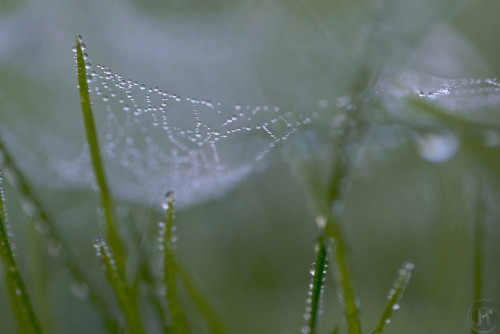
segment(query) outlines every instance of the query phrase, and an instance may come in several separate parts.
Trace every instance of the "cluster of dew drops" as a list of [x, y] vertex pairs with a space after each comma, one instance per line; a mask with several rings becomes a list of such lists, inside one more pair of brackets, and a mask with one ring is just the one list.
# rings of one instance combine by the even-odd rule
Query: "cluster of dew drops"
[[[474, 78], [468, 79], [444, 79], [441, 88], [426, 91], [421, 90], [416, 93], [418, 97], [431, 100], [436, 100], [449, 97], [456, 98], [466, 98], [473, 103], [475, 97], [482, 99], [486, 102], [494, 103], [498, 101], [500, 90], [500, 84], [497, 78], [488, 78], [484, 79]], [[416, 139], [417, 147], [417, 151], [424, 160], [435, 163], [441, 163], [446, 161], [453, 157], [458, 151], [460, 147], [460, 143], [458, 138], [454, 133], [444, 129], [443, 131], [434, 133], [427, 133], [423, 135], [418, 135]], [[484, 142], [487, 147], [494, 147], [500, 145], [500, 135], [497, 131], [491, 130], [483, 130]]]
[[[11, 229], [9, 218], [7, 211], [5, 207], [6, 198], [3, 186], [3, 173], [1, 169], [0, 172], [0, 204], [2, 209], [0, 213], [3, 222], [6, 235], [6, 239], [2, 240], [2, 242], [8, 242], [9, 246], [14, 257], [16, 256], [16, 248], [13, 237], [14, 237], [13, 233]], [[6, 245], [2, 245], [2, 247]]]
[[494, 93], [500, 92], [500, 84], [497, 78], [488, 78], [484, 79], [474, 78], [468, 79], [446, 79], [444, 84], [440, 89], [425, 91], [422, 90], [418, 92], [418, 96], [433, 99], [449, 95], [472, 95]]

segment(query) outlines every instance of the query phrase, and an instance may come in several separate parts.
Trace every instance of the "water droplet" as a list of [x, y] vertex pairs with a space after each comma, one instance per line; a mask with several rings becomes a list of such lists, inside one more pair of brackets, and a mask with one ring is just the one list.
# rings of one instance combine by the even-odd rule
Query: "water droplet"
[[345, 207], [345, 202], [342, 200], [336, 200], [333, 202], [332, 209], [332, 213], [335, 215], [340, 215], [343, 211]]
[[449, 132], [444, 132], [440, 133], [430, 133], [423, 135], [419, 135], [417, 138], [417, 148], [418, 152], [422, 158], [430, 162], [437, 163], [441, 163], [446, 161], [453, 157], [458, 150], [460, 145], [458, 139], [453, 133]]
[[77, 51], [77, 46], [73, 46], [72, 49], [72, 50], [75, 54]]
[[88, 298], [89, 294], [89, 290], [88, 286], [84, 283], [80, 282], [73, 282], [71, 285], [71, 292], [73, 296], [81, 300], [85, 300]]
[[315, 268], [316, 264], [314, 261], [310, 266], [309, 273], [310, 271], [311, 276], [315, 276]]
[[415, 266], [414, 263], [410, 262], [406, 262], [404, 266], [406, 268], [404, 269], [410, 270], [410, 271], [414, 269]]
[[392, 307], [393, 310], [399, 310], [400, 309], [400, 305], [396, 303], [396, 305], [395, 303]]
[[317, 226], [321, 229], [324, 229], [326, 225], [327, 221], [326, 217], [321, 215], [317, 216], [316, 217], [316, 222]]
[[498, 132], [490, 130], [484, 132], [485, 144], [488, 147], [495, 147], [499, 145], [500, 145], [500, 135]]
[[171, 209], [171, 204], [173, 204], [173, 200], [174, 192], [172, 191], [170, 191], [166, 193], [165, 198], [162, 204], [162, 208], [165, 210]]
[[388, 293], [386, 297], [389, 301], [393, 296], [395, 294], [396, 290], [391, 288]]
[[59, 256], [62, 250], [62, 245], [59, 241], [55, 240], [49, 240], [49, 241], [47, 244], [47, 248], [49, 252], [49, 254], [55, 258]]
[[344, 95], [339, 97], [338, 97], [336, 101], [336, 106], [339, 108], [345, 107], [349, 105], [351, 101], [351, 100], [350, 96], [346, 95]]
[[99, 249], [103, 246], [102, 241], [103, 240], [99, 237], [97, 237], [93, 240], [92, 244], [94, 248]]

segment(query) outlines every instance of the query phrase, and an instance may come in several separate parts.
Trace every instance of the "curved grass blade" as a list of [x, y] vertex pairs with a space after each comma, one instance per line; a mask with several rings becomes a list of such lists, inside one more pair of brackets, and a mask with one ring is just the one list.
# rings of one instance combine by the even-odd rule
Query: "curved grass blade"
[[389, 291], [388, 298], [388, 302], [384, 310], [382, 315], [376, 328], [371, 334], [378, 334], [382, 333], [386, 324], [390, 322], [390, 318], [393, 312], [400, 308], [399, 302], [406, 287], [411, 277], [411, 274], [415, 264], [406, 261], [398, 272], [398, 277], [395, 282], [393, 288]]
[[3, 163], [6, 169], [7, 178], [10, 182], [20, 193], [21, 199], [24, 203], [25, 212], [34, 223], [34, 228], [43, 238], [46, 245], [57, 245], [58, 252], [57, 256], [52, 256], [57, 260], [61, 261], [68, 269], [74, 281], [85, 285], [88, 289], [88, 297], [93, 305], [97, 308], [98, 313], [109, 332], [116, 332], [119, 326], [113, 318], [112, 313], [106, 303], [90, 280], [77, 264], [78, 263], [67, 244], [61, 236], [56, 226], [50, 218], [33, 191], [24, 175], [13, 159], [9, 151], [0, 139], [0, 151], [3, 155]]
[[121, 309], [124, 314], [128, 327], [130, 333], [135, 334], [146, 334], [142, 326], [138, 307], [135, 301], [135, 297], [126, 283], [122, 278], [117, 269], [115, 260], [108, 246], [104, 240], [98, 237], [94, 240], [93, 245], [96, 250], [96, 254], [100, 259], [102, 261], [106, 276], [113, 289]]
[[225, 334], [226, 332], [222, 324], [218, 318], [213, 312], [203, 298], [184, 269], [178, 266], [178, 271], [182, 281], [184, 285], [185, 285], [193, 300], [198, 307], [200, 311], [205, 318], [210, 327], [213, 334]]
[[105, 215], [107, 234], [107, 240], [116, 260], [117, 269], [122, 276], [125, 277], [125, 250], [117, 231], [114, 220], [113, 207], [111, 197], [106, 178], [100, 153], [99, 143], [92, 110], [88, 84], [88, 77], [86, 71], [86, 64], [83, 56], [81, 36], [76, 35], [76, 52], [78, 75], [78, 80], [81, 104], [85, 127], [87, 140], [97, 183], [99, 188], [100, 196]]
[[307, 302], [305, 318], [308, 324], [302, 329], [302, 333], [315, 334], [317, 331], [319, 320], [322, 310], [322, 297], [324, 289], [324, 284], [326, 276], [327, 260], [327, 253], [324, 241], [324, 237], [320, 236], [318, 240], [317, 247], [318, 247], [316, 259], [310, 271], [312, 278]]
[[19, 334], [43, 333], [43, 330], [31, 304], [31, 302], [12, 250], [12, 243], [10, 233], [8, 228], [4, 205], [4, 193], [2, 185], [2, 174], [0, 170], [0, 253], [6, 267], [6, 281], [11, 303], [17, 322]]
[[165, 223], [160, 225], [160, 237], [163, 237], [164, 261], [164, 284], [167, 288], [166, 296], [168, 303], [172, 319], [172, 330], [174, 334], [182, 334], [189, 333], [188, 323], [183, 310], [178, 301], [178, 298], [176, 282], [176, 275], [178, 270], [174, 252], [175, 244], [173, 232], [174, 224], [173, 226], [174, 213], [173, 208], [174, 200], [174, 196], [173, 192], [167, 192], [163, 205], [165, 212]]

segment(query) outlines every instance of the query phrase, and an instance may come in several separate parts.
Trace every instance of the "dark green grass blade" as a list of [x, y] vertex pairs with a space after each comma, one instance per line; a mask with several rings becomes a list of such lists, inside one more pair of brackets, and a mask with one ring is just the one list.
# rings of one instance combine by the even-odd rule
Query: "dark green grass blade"
[[134, 295], [130, 290], [126, 283], [122, 278], [117, 269], [116, 263], [110, 250], [105, 241], [98, 237], [94, 240], [93, 245], [96, 250], [97, 255], [103, 264], [106, 276], [113, 289], [118, 302], [127, 322], [128, 329], [131, 334], [146, 334], [142, 326], [138, 307]]
[[5, 265], [6, 281], [12, 307], [17, 321], [19, 333], [23, 334], [42, 333], [44, 332], [34, 311], [27, 291], [12, 251], [12, 246], [9, 234], [5, 212], [4, 203], [4, 195], [3, 188], [1, 184], [2, 180], [2, 175], [0, 170], [0, 250], [2, 259]]
[[324, 284], [326, 276], [327, 260], [327, 253], [323, 236], [320, 236], [317, 244], [318, 249], [315, 262], [314, 263], [314, 269], [311, 269], [312, 279], [311, 288], [309, 291], [306, 310], [307, 329], [308, 329], [307, 333], [312, 334], [317, 333], [319, 320], [322, 304], [321, 300], [324, 288]]
[[97, 133], [93, 116], [90, 97], [84, 58], [80, 40], [82, 37], [76, 36], [78, 80], [81, 104], [86, 133], [87, 140], [95, 174], [100, 193], [100, 197], [105, 215], [107, 234], [107, 238], [111, 249], [116, 260], [117, 268], [120, 274], [124, 277], [126, 260], [124, 247], [119, 237], [116, 226], [115, 227], [113, 208], [111, 197], [106, 179], [100, 152]]
[[165, 200], [163, 206], [165, 210], [165, 225], [160, 230], [160, 237], [163, 233], [163, 238], [164, 258], [165, 262], [164, 267], [164, 284], [167, 288], [166, 296], [168, 303], [172, 319], [172, 332], [175, 334], [182, 334], [189, 333], [188, 323], [183, 310], [179, 303], [176, 282], [176, 276], [178, 270], [174, 252], [173, 225], [174, 213], [173, 208], [174, 196], [173, 192], [168, 192], [165, 197]]
[[3, 155], [3, 161], [4, 167], [11, 177], [9, 179], [14, 187], [18, 190], [25, 205], [23, 206], [31, 209], [25, 211], [34, 224], [35, 229], [42, 236], [46, 245], [56, 245], [59, 250], [55, 259], [61, 261], [70, 272], [74, 281], [80, 284], [85, 284], [88, 289], [88, 297], [97, 310], [99, 315], [110, 332], [116, 331], [118, 327], [107, 304], [102, 298], [95, 287], [85, 273], [79, 267], [75, 258], [67, 244], [62, 237], [56, 226], [50, 218], [33, 191], [24, 175], [13, 159], [9, 151], [0, 139], [0, 151]]
[[195, 286], [190, 278], [183, 268], [178, 266], [178, 271], [183, 283], [186, 287], [191, 296], [191, 297], [197, 306], [209, 325], [213, 334], [225, 334], [226, 332], [222, 324], [218, 318], [205, 301], [201, 294]]
[[[483, 250], [482, 250], [484, 231], [485, 207], [483, 190], [482, 188], [482, 184], [480, 184], [477, 203], [476, 214], [474, 225], [475, 230], [474, 235], [474, 276], [473, 280], [474, 288], [474, 297], [473, 301], [476, 302], [482, 299], [482, 266]], [[471, 330], [471, 334], [478, 333], [473, 327]]]
[[481, 186], [479, 192], [478, 196], [478, 200], [474, 228], [475, 226], [474, 244], [475, 242], [474, 249], [474, 301], [477, 301], [481, 299], [482, 289], [482, 249], [483, 241], [484, 227], [485, 205]]
[[401, 268], [398, 273], [399, 274], [393, 287], [390, 291], [388, 295], [389, 299], [383, 312], [378, 324], [376, 328], [371, 334], [379, 334], [383, 332], [385, 326], [390, 320], [391, 315], [395, 310], [399, 309], [399, 302], [406, 287], [411, 277], [411, 274], [414, 267], [413, 263], [409, 262], [405, 262]]

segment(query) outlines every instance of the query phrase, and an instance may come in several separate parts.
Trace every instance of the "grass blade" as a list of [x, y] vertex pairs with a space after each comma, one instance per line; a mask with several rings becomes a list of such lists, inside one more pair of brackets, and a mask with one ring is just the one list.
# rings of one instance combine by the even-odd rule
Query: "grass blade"
[[316, 334], [320, 315], [322, 311], [322, 297], [324, 289], [324, 284], [326, 276], [327, 260], [327, 253], [323, 236], [320, 236], [318, 240], [317, 248], [318, 247], [316, 259], [310, 271], [312, 278], [310, 285], [309, 295], [307, 300], [307, 304], [305, 318], [307, 321], [307, 325], [302, 329], [302, 333]]
[[19, 333], [23, 334], [40, 333], [44, 333], [31, 304], [29, 296], [22, 278], [14, 256], [11, 238], [5, 212], [4, 203], [4, 193], [2, 185], [2, 174], [0, 170], [0, 251], [2, 259], [6, 266], [6, 281], [12, 307], [17, 321]]
[[401, 268], [398, 273], [399, 275], [394, 284], [393, 288], [389, 291], [388, 298], [389, 299], [387, 304], [376, 328], [372, 334], [378, 334], [382, 333], [386, 324], [390, 322], [390, 318], [393, 312], [394, 311], [399, 309], [399, 302], [406, 287], [411, 277], [411, 274], [414, 267], [414, 264], [410, 262], [405, 262]]
[[[485, 209], [484, 194], [482, 190], [482, 185], [480, 182], [478, 197], [477, 195], [478, 201], [476, 209], [476, 214], [474, 226], [475, 230], [474, 237], [474, 279], [473, 277], [474, 285], [474, 297], [473, 301], [476, 302], [482, 299], [482, 266], [483, 250], [482, 250], [484, 231], [484, 223]], [[471, 330], [471, 334], [478, 333], [473, 327]]]
[[114, 221], [114, 216], [112, 202], [110, 192], [107, 183], [100, 152], [97, 133], [92, 110], [88, 84], [88, 77], [86, 71], [86, 64], [83, 56], [81, 36], [76, 35], [76, 52], [78, 75], [78, 80], [81, 104], [87, 140], [97, 183], [99, 188], [100, 196], [105, 215], [107, 234], [107, 238], [109, 241], [109, 245], [113, 253], [116, 260], [117, 269], [122, 276], [125, 277], [125, 249], [119, 237]]
[[347, 152], [347, 139], [352, 135], [349, 130], [345, 135], [341, 142], [341, 146], [340, 155], [337, 161], [336, 167], [333, 173], [328, 194], [328, 202], [331, 209], [328, 213], [326, 218], [322, 217], [322, 220], [326, 221], [326, 226], [324, 230], [325, 235], [332, 237], [336, 244], [334, 253], [335, 263], [339, 272], [340, 285], [344, 299], [345, 311], [346, 320], [349, 334], [361, 334], [361, 327], [359, 317], [359, 311], [357, 307], [353, 290], [352, 282], [346, 259], [346, 251], [345, 242], [342, 234], [339, 217], [339, 204], [343, 195], [342, 190], [341, 183], [347, 176], [352, 153]]
[[128, 285], [125, 278], [125, 249], [117, 231], [114, 220], [114, 215], [111, 197], [107, 183], [99, 148], [97, 133], [93, 116], [89, 91], [85, 60], [83, 54], [82, 36], [76, 35], [76, 53], [78, 76], [78, 80], [81, 104], [84, 121], [87, 140], [102, 204], [105, 214], [107, 237], [109, 241], [109, 247], [103, 239], [99, 238], [94, 242], [94, 246], [104, 265], [107, 278], [113, 288], [121, 309], [125, 316], [129, 330], [132, 334], [140, 334], [145, 333], [141, 323], [139, 312], [134, 291]]
[[346, 320], [349, 334], [361, 334], [361, 327], [359, 319], [359, 311], [355, 299], [351, 279], [346, 260], [346, 255], [345, 246], [338, 220], [335, 218], [330, 218], [328, 221], [325, 233], [333, 238], [336, 242], [334, 254], [335, 263], [339, 271], [340, 285], [344, 299]]
[[138, 307], [134, 299], [134, 295], [130, 290], [130, 289], [117, 270], [116, 263], [108, 246], [104, 240], [97, 236], [93, 243], [97, 255], [100, 259], [102, 261], [106, 276], [112, 287], [116, 296], [121, 309], [124, 314], [130, 333], [135, 334], [146, 334], [142, 326]]
[[[163, 333], [172, 333], [168, 325], [168, 321], [166, 313], [166, 304], [163, 297], [158, 289], [157, 280], [151, 269], [149, 261], [151, 253], [147, 252], [142, 252], [138, 251], [139, 258], [138, 263], [139, 268], [133, 282], [134, 288], [135, 290], [139, 285], [139, 281], [145, 283], [147, 290], [147, 294], [150, 296], [152, 304], [161, 322]], [[130, 235], [131, 235], [135, 244], [136, 249], [142, 248], [142, 244], [141, 235], [142, 233], [130, 212], [127, 210], [124, 216], [126, 224], [134, 229]]]
[[[61, 237], [56, 225], [52, 221], [33, 191], [24, 175], [15, 162], [6, 146], [0, 141], [0, 151], [3, 155], [3, 162], [7, 178], [10, 182], [20, 193], [21, 199], [24, 203], [25, 212], [33, 222], [35, 230], [42, 236], [46, 245], [57, 245], [58, 252], [56, 257], [52, 257], [62, 262], [68, 269], [74, 281], [80, 284], [84, 284], [88, 289], [88, 297], [93, 305], [97, 308], [99, 315], [109, 331], [113, 332], [117, 330], [119, 326], [113, 318], [112, 314], [108, 306], [85, 273], [80, 269], [75, 258], [67, 244]], [[49, 253], [54, 256], [54, 251]]]
[[185, 285], [193, 300], [198, 307], [200, 311], [205, 318], [210, 327], [213, 334], [222, 334], [226, 333], [226, 332], [220, 321], [207, 304], [202, 297], [201, 294], [194, 285], [191, 280], [187, 273], [182, 268], [178, 266], [178, 271], [184, 285]]
[[183, 310], [178, 301], [178, 297], [176, 284], [177, 264], [175, 260], [174, 249], [175, 243], [173, 233], [174, 224], [173, 226], [174, 213], [173, 208], [174, 196], [173, 192], [167, 192], [163, 205], [165, 212], [165, 223], [160, 225], [160, 237], [163, 237], [164, 261], [165, 261], [164, 268], [164, 284], [167, 288], [166, 297], [168, 302], [172, 320], [172, 329], [174, 334], [180, 334], [189, 333], [188, 323]]

